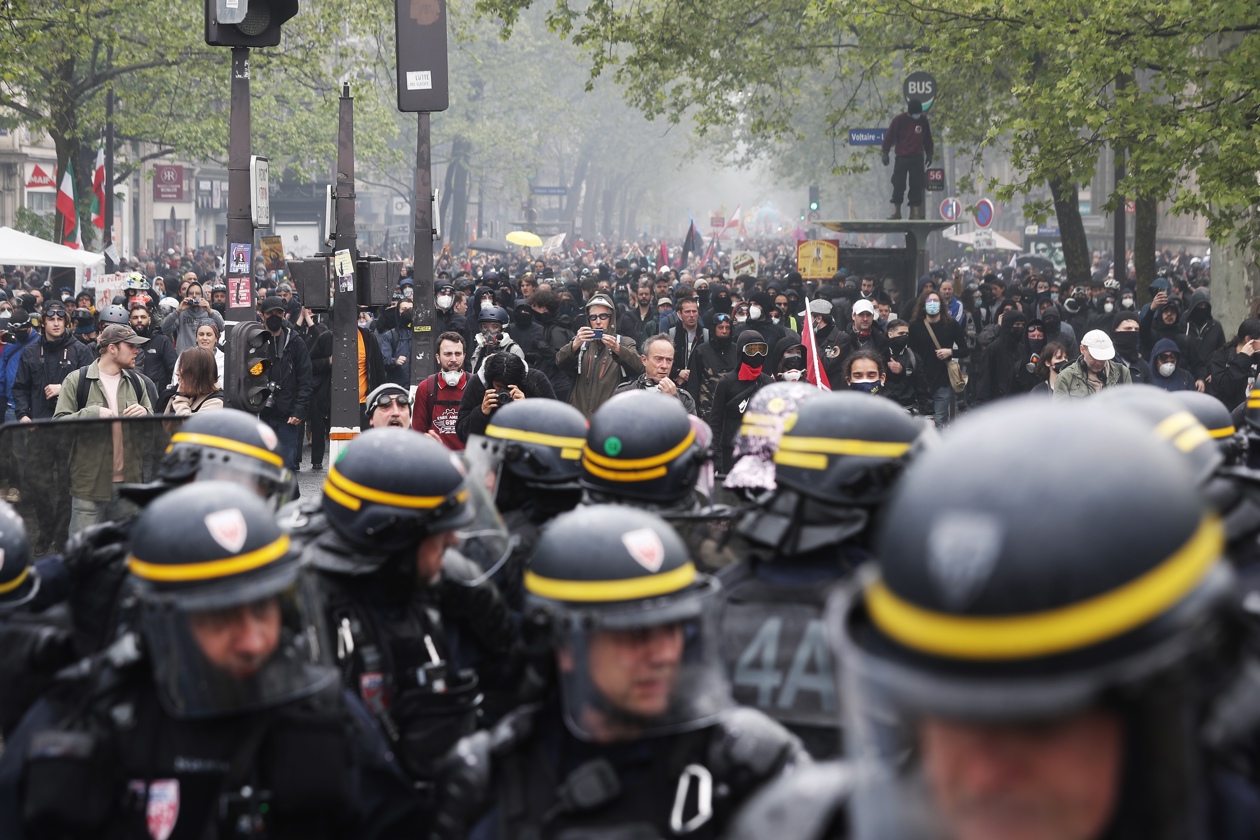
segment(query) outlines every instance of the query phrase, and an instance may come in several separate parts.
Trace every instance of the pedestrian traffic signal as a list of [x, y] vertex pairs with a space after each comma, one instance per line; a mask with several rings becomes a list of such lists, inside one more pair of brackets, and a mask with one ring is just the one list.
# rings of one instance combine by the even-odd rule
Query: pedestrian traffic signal
[[809, 186], [809, 211], [815, 211], [819, 210], [820, 204], [820, 192], [818, 186]]
[[280, 28], [283, 23], [295, 16], [298, 10], [298, 0], [206, 0], [205, 29], [205, 40], [207, 44], [215, 46], [246, 47], [265, 47], [278, 45], [280, 40]]

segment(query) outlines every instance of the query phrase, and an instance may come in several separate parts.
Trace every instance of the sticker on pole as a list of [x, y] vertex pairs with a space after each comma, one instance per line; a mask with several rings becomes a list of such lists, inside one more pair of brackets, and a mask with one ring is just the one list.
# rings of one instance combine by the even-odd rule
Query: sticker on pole
[[993, 203], [988, 198], [982, 198], [977, 203], [974, 214], [974, 220], [978, 227], [982, 228], [986, 228], [990, 226], [994, 220], [995, 210]]
[[940, 214], [942, 219], [949, 221], [956, 221], [959, 217], [962, 211], [962, 206], [959, 200], [951, 197], [942, 201], [940, 207]]

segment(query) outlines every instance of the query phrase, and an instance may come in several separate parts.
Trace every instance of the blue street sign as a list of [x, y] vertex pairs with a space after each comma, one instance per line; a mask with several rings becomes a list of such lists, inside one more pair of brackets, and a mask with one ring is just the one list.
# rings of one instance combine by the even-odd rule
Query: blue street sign
[[849, 144], [853, 146], [877, 146], [882, 145], [885, 133], [885, 129], [881, 128], [875, 128], [871, 129], [849, 129]]
[[531, 193], [535, 195], [552, 196], [567, 196], [568, 188], [564, 186], [531, 186]]

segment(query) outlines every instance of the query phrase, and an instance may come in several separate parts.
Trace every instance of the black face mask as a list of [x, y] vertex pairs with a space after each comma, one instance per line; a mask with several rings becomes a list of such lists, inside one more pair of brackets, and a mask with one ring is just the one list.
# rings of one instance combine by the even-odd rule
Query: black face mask
[[1072, 361], [1065, 359], [1053, 365], [1053, 367], [1056, 373], [1061, 373]]
[[151, 323], [141, 327], [133, 326], [134, 331], [140, 336], [145, 337], [149, 337], [152, 332], [152, 324]]
[[226, 315], [227, 311], [227, 306], [226, 302], [211, 302], [211, 308], [215, 311], [222, 315]]
[[1056, 316], [1043, 316], [1043, 322], [1045, 327], [1045, 331], [1047, 335], [1055, 334], [1059, 332], [1060, 324], [1060, 319]]
[[1112, 340], [1116, 350], [1121, 355], [1127, 357], [1131, 357], [1137, 353], [1138, 349], [1138, 339], [1139, 333], [1135, 331], [1121, 331], [1114, 333]]
[[19, 343], [25, 343], [29, 338], [32, 330], [28, 327], [26, 328], [19, 328], [14, 330]]
[[1028, 343], [1031, 353], [1036, 354], [1040, 354], [1046, 342], [1044, 338], [1036, 339], [1029, 338]]
[[909, 338], [908, 335], [903, 335], [888, 339], [888, 348], [894, 353], [900, 353], [905, 350], [908, 345]]
[[1208, 308], [1200, 306], [1192, 310], [1189, 316], [1190, 320], [1199, 323], [1207, 321], [1209, 317]]
[[284, 320], [284, 316], [280, 315], [267, 315], [264, 322], [268, 330], [274, 333], [282, 329]]
[[715, 313], [724, 313], [729, 314], [731, 309], [730, 299], [729, 295], [720, 292], [712, 301], [712, 308]]
[[411, 326], [413, 319], [413, 313], [411, 310], [407, 310], [399, 315], [399, 321], [401, 325]]

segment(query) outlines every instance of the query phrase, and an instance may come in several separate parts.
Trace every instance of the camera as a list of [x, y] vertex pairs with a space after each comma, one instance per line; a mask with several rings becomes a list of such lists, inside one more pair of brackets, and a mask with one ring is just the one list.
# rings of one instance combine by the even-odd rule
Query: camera
[[511, 392], [508, 390], [504, 389], [495, 391], [498, 408], [502, 407], [512, 402], [513, 398]]
[[183, 302], [184, 305], [191, 307], [196, 307], [200, 305], [199, 299], [190, 298], [186, 298]]
[[276, 402], [275, 393], [278, 389], [275, 383], [268, 383], [267, 390], [267, 396], [261, 406], [262, 410], [273, 410], [276, 406]]

